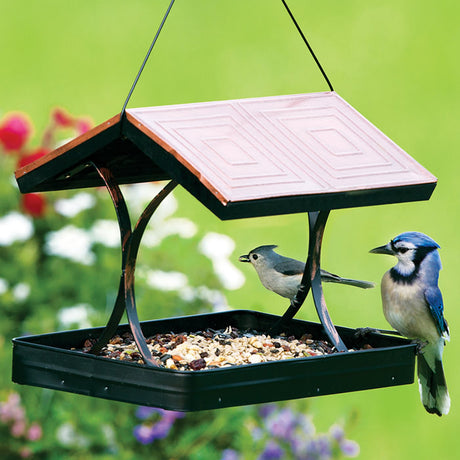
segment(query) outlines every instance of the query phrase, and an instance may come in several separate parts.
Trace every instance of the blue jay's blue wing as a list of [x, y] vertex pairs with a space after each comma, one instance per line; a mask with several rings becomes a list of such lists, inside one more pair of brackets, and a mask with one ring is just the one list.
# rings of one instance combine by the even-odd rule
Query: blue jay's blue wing
[[276, 271], [284, 275], [289, 276], [302, 275], [304, 272], [305, 264], [300, 261], [293, 259], [288, 259], [280, 262], [275, 265], [274, 268]]
[[435, 321], [436, 326], [440, 334], [441, 335], [445, 334], [449, 335], [448, 325], [443, 316], [443, 301], [441, 292], [437, 286], [434, 287], [430, 287], [426, 289], [424, 294], [432, 315]]

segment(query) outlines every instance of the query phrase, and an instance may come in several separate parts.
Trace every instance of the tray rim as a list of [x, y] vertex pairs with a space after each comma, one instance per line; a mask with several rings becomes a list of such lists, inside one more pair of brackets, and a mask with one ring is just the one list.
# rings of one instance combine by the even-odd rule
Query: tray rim
[[[16, 383], [133, 404], [186, 412], [263, 403], [337, 394], [410, 384], [414, 383], [415, 353], [416, 345], [404, 338], [378, 334], [370, 342], [377, 346], [371, 349], [300, 358], [296, 358], [194, 371], [184, 371], [155, 367], [93, 355], [61, 347], [68, 342], [69, 347], [87, 338], [90, 333], [104, 328], [87, 328], [18, 337], [13, 340], [12, 380]], [[195, 329], [196, 325], [206, 328], [221, 329], [223, 320], [227, 324], [264, 331], [280, 317], [269, 313], [247, 310], [232, 310], [223, 312], [205, 313], [147, 321], [141, 323], [160, 324], [158, 332], [170, 332], [176, 324], [183, 332], [182, 325]], [[287, 324], [286, 332], [299, 333], [299, 326], [321, 338], [326, 337], [320, 323], [294, 319]], [[340, 332], [351, 340], [354, 329], [338, 327]], [[129, 331], [129, 324], [122, 324], [117, 331]], [[48, 344], [38, 343], [43, 339], [48, 340]], [[183, 321], [192, 318], [189, 324]], [[53, 336], [57, 337], [53, 344]]]
[[[183, 375], [193, 375], [198, 371], [172, 369], [160, 367], [150, 367], [143, 364], [127, 361], [112, 359], [106, 357], [71, 349], [58, 347], [47, 344], [38, 343], [33, 341], [34, 339], [68, 335], [79, 333], [87, 333], [89, 337], [96, 331], [102, 331], [104, 327], [94, 327], [90, 328], [74, 329], [38, 334], [34, 334], [16, 337], [12, 339], [13, 344], [19, 344], [41, 349], [57, 350], [61, 353], [93, 359], [101, 360], [123, 366], [128, 365], [143, 369]], [[258, 363], [252, 363], [228, 366], [219, 368], [207, 369], [201, 369], [198, 373], [213, 373], [251, 367], [257, 367], [283, 363], [295, 360], [295, 362], [304, 363], [314, 360], [329, 358], [336, 359], [350, 354], [375, 353], [379, 351], [389, 351], [393, 349], [412, 348], [415, 350], [416, 346], [408, 338], [388, 335], [390, 334], [379, 333], [378, 335], [402, 343], [393, 345], [343, 352], [338, 352], [325, 355], [276, 360]], [[280, 317], [270, 313], [261, 312], [256, 310], [235, 309], [217, 312], [161, 318], [153, 320], [140, 321], [141, 326], [148, 324], [170, 321], [182, 320], [191, 317], [203, 317], [216, 316], [225, 314], [238, 313], [256, 314], [276, 318]], [[295, 318], [290, 322], [309, 325], [321, 326], [321, 323], [319, 323]], [[351, 328], [342, 326], [336, 326], [339, 332], [350, 332], [356, 330]], [[118, 329], [129, 329], [129, 323], [121, 323]], [[369, 334], [377, 334], [373, 332]]]

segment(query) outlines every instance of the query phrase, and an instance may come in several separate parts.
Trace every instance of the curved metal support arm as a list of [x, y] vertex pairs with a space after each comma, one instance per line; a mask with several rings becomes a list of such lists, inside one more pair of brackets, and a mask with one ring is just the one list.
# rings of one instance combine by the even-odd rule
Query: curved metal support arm
[[150, 202], [140, 217], [133, 231], [127, 206], [121, 191], [110, 169], [102, 165], [98, 165], [93, 162], [92, 164], [104, 182], [114, 205], [120, 230], [122, 257], [120, 282], [117, 297], [109, 320], [101, 335], [91, 349], [90, 353], [98, 354], [115, 334], [124, 312], [126, 312], [131, 331], [139, 351], [143, 358], [145, 364], [149, 366], [158, 366], [157, 362], [153, 359], [142, 332], [136, 308], [134, 289], [134, 273], [136, 261], [141, 240], [148, 222], [157, 208], [166, 197], [178, 184], [174, 181], [170, 181]]
[[121, 191], [113, 176], [111, 170], [104, 166], [99, 166], [92, 162], [92, 164], [104, 182], [107, 189], [112, 199], [116, 213], [120, 231], [122, 258], [121, 269], [121, 274], [117, 296], [111, 315], [106, 326], [101, 335], [91, 349], [90, 353], [94, 354], [98, 354], [114, 335], [117, 329], [125, 310], [125, 270], [127, 249], [131, 236], [131, 222], [127, 206]]
[[134, 281], [134, 273], [139, 246], [147, 224], [154, 212], [160, 204], [177, 185], [176, 181], [170, 181], [154, 198], [149, 204], [139, 219], [130, 239], [130, 243], [128, 249], [125, 270], [124, 284], [125, 296], [125, 306], [129, 324], [139, 351], [141, 354], [146, 365], [152, 367], [158, 365], [157, 361], [153, 358], [143, 335], [138, 317], [135, 298]]
[[320, 212], [309, 212], [309, 219], [310, 236], [309, 243], [309, 254], [307, 266], [303, 276], [304, 279], [308, 273], [311, 276], [310, 281], [314, 302], [318, 316], [331, 342], [339, 352], [348, 350], [339, 335], [330, 317], [325, 300], [322, 288], [320, 266], [320, 258], [322, 239], [329, 211], [322, 211]]
[[327, 219], [329, 215], [329, 211], [323, 211], [319, 212], [309, 212], [309, 240], [308, 255], [304, 271], [298, 291], [295, 297], [291, 300], [290, 305], [284, 314], [269, 331], [273, 335], [279, 333], [283, 326], [292, 319], [302, 306], [310, 290], [312, 291], [315, 306], [319, 318], [331, 342], [338, 351], [347, 351], [347, 348], [340, 337], [330, 317], [326, 304], [322, 288], [320, 266], [320, 257], [322, 240]]

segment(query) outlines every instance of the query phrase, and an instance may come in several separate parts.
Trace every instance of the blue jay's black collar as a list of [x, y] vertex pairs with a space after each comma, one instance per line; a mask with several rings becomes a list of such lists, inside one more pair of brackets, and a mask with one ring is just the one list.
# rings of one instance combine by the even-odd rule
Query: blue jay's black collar
[[418, 275], [419, 269], [419, 265], [416, 265], [411, 273], [407, 275], [401, 273], [394, 267], [390, 269], [390, 275], [393, 281], [398, 283], [405, 284], [412, 284], [417, 277]]

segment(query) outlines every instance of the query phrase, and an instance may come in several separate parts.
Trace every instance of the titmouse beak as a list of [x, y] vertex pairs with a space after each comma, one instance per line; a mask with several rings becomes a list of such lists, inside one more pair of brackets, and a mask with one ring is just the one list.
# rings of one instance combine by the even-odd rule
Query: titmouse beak
[[247, 262], [249, 263], [250, 261], [248, 253], [247, 255], [242, 255], [239, 257], [239, 261], [242, 262]]
[[370, 253], [377, 254], [393, 255], [395, 254], [391, 247], [389, 242], [388, 244], [383, 246], [377, 247], [369, 251]]

